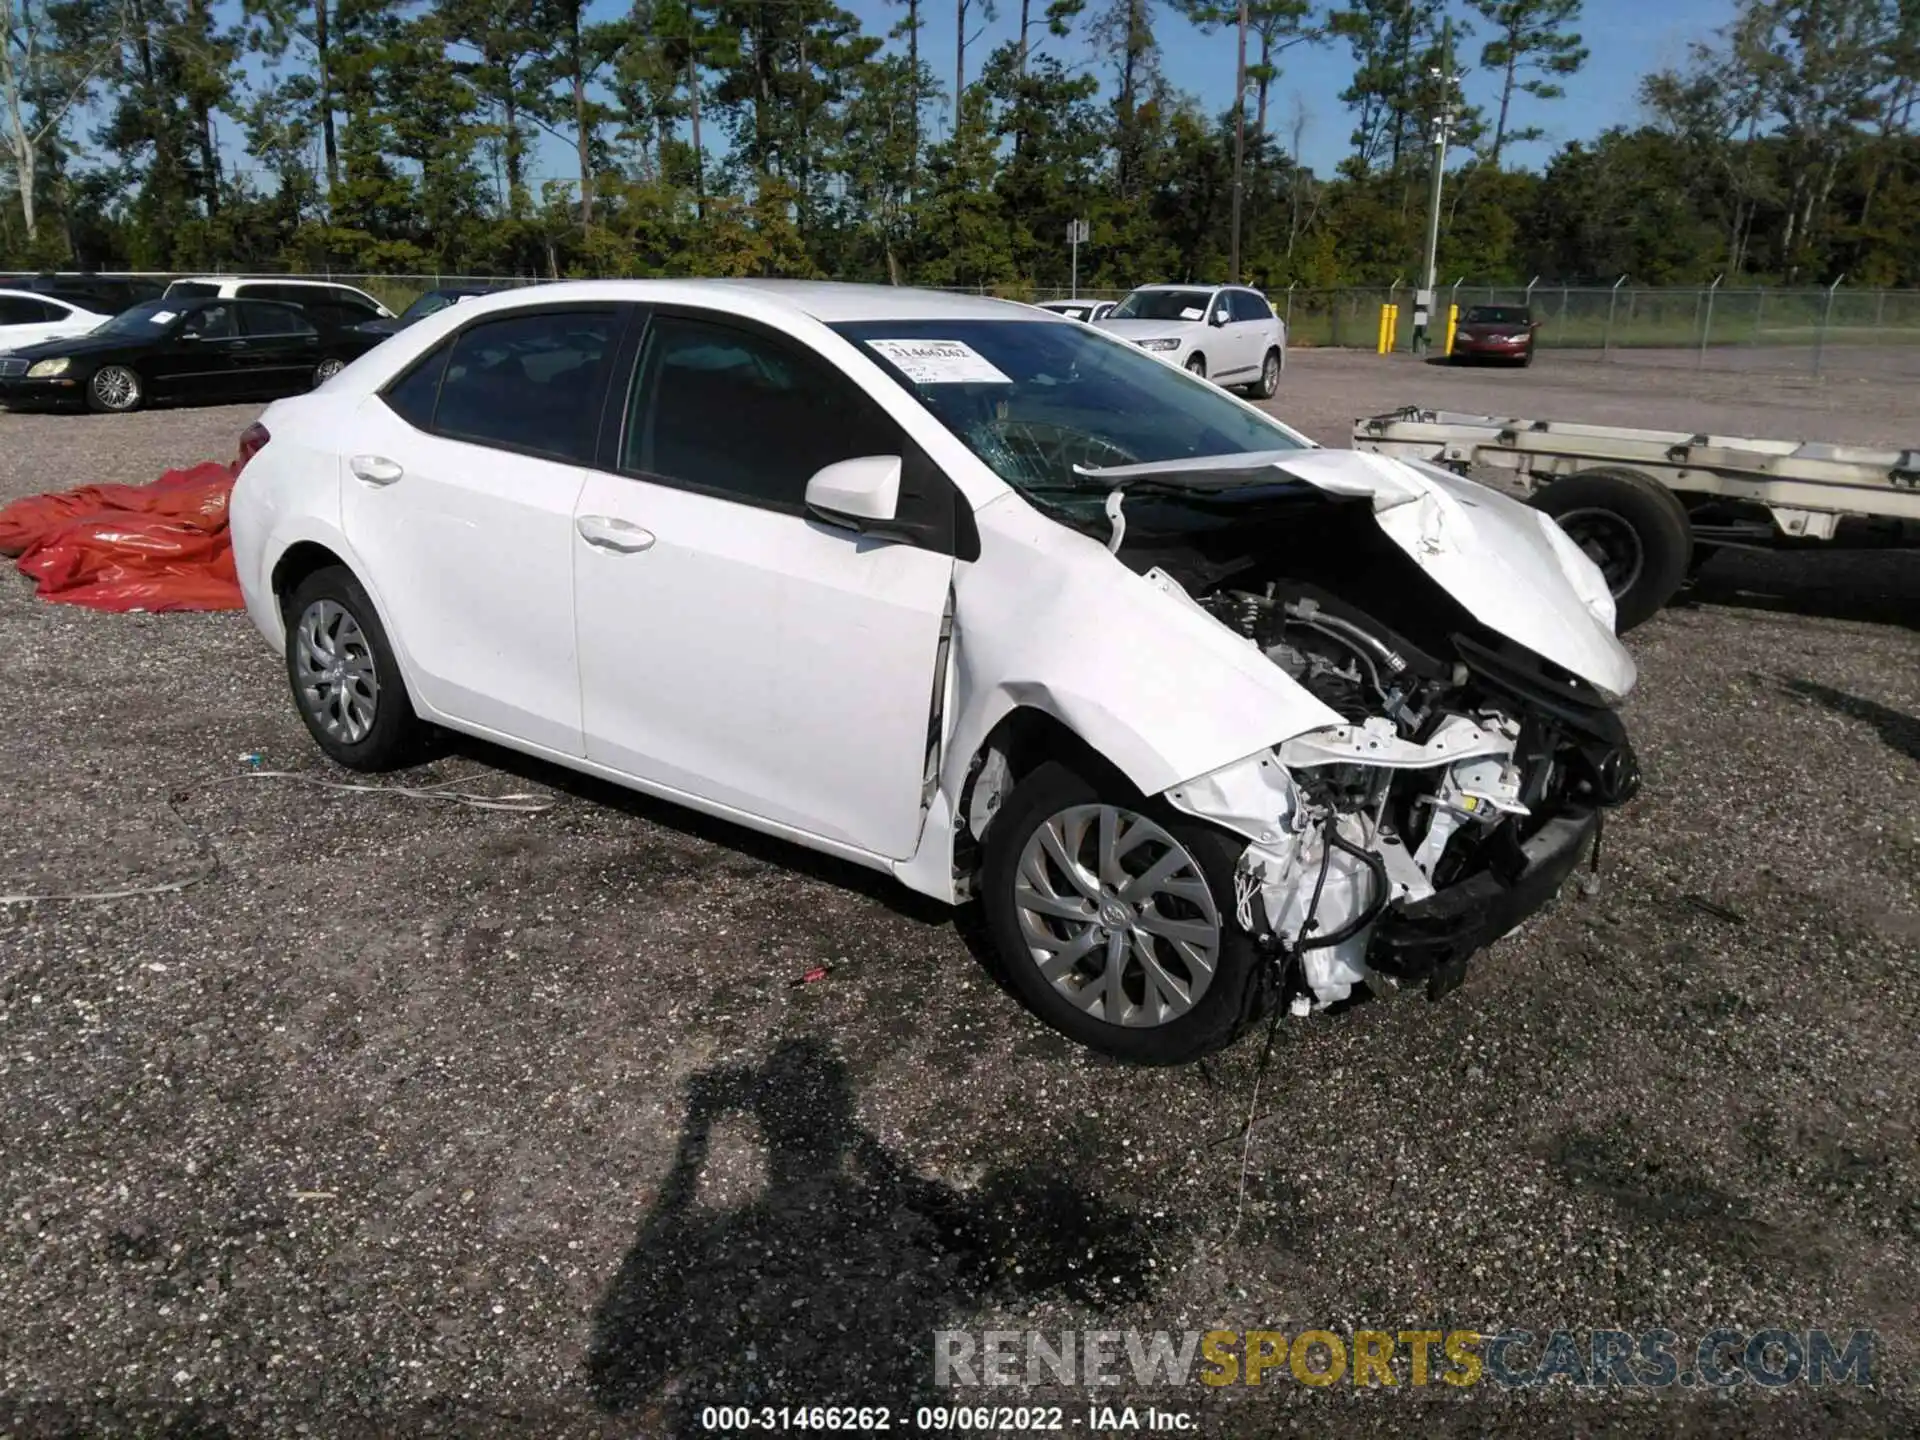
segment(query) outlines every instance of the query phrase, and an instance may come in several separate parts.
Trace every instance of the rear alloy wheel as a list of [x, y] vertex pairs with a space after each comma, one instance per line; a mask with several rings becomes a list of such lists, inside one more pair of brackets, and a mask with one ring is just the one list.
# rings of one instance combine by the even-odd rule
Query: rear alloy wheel
[[1150, 1064], [1183, 1063], [1227, 1045], [1252, 1013], [1260, 961], [1253, 942], [1234, 919], [1233, 865], [1243, 843], [1148, 800], [1101, 793], [1064, 765], [1048, 762], [1018, 784], [989, 826], [981, 885], [986, 916], [1010, 985], [1041, 1019], [1076, 1041], [1121, 1059]]
[[106, 365], [97, 370], [88, 382], [87, 397], [90, 408], [103, 413], [125, 413], [139, 410], [144, 400], [144, 390], [139, 374], [128, 366]]
[[389, 641], [362, 585], [342, 566], [328, 566], [304, 578], [286, 601], [286, 664], [297, 707], [314, 741], [335, 761], [354, 770], [379, 771], [396, 767], [410, 760], [425, 729], [414, 712]]
[[317, 387], [341, 372], [345, 367], [345, 362], [337, 358], [330, 357], [321, 361], [315, 370], [313, 383]]
[[1260, 379], [1249, 391], [1253, 399], [1265, 400], [1273, 398], [1279, 387], [1283, 364], [1280, 352], [1276, 349], [1268, 351], [1263, 361]]
[[1203, 355], [1195, 354], [1186, 362], [1185, 369], [1191, 374], [1204, 380], [1207, 376], [1207, 367]]

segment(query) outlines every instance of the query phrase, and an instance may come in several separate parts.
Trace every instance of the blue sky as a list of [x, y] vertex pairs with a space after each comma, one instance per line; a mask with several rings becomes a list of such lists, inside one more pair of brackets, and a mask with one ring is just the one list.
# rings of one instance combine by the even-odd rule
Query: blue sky
[[[1733, 0], [1588, 0], [1579, 28], [1592, 55], [1584, 69], [1566, 82], [1567, 97], [1546, 103], [1518, 96], [1512, 125], [1540, 124], [1548, 139], [1508, 151], [1509, 164], [1539, 165], [1565, 140], [1588, 137], [1611, 125], [1633, 123], [1640, 112], [1636, 97], [1639, 77], [1652, 70], [1684, 62], [1689, 42], [1707, 39], [1731, 17]], [[1351, 75], [1351, 54], [1342, 42], [1316, 48], [1297, 47], [1282, 56], [1283, 70], [1271, 93], [1269, 125], [1276, 138], [1287, 144], [1296, 103], [1305, 107], [1307, 122], [1302, 139], [1302, 160], [1324, 176], [1347, 154], [1352, 119], [1338, 97]], [[1154, 16], [1169, 82], [1218, 111], [1230, 105], [1235, 51], [1232, 28], [1204, 35], [1159, 3]], [[928, 0], [921, 52], [945, 87], [952, 85], [954, 14], [950, 0]], [[531, 169], [535, 179], [573, 180], [576, 173], [570, 144], [542, 134], [536, 141]], [[1011, 36], [1017, 22], [1018, 0], [1000, 0], [1001, 14], [969, 48], [969, 79], [975, 79], [992, 48]], [[1069, 66], [1091, 68], [1110, 88], [1111, 68], [1078, 33], [1065, 41], [1046, 36], [1043, 47]], [[1498, 97], [1494, 76], [1474, 69], [1484, 35], [1464, 42], [1459, 57], [1469, 71], [1465, 84], [1468, 99], [1494, 113]], [[870, 33], [886, 34], [900, 18], [903, 7], [880, 0], [842, 0]], [[598, 0], [591, 9], [596, 18], [609, 18], [625, 10], [630, 0]], [[235, 126], [222, 135], [223, 148], [231, 155], [241, 141]], [[936, 128], [945, 126], [944, 110], [928, 115]], [[1032, 0], [1037, 13], [1045, 0]]]
[[[1708, 38], [1732, 16], [1732, 0], [1588, 0], [1578, 28], [1592, 54], [1584, 70], [1566, 83], [1567, 98], [1544, 103], [1520, 96], [1513, 124], [1540, 124], [1552, 140], [1513, 151], [1511, 164], [1541, 164], [1561, 140], [1590, 136], [1612, 124], [1631, 123], [1639, 113], [1636, 98], [1639, 77], [1651, 70], [1683, 62], [1690, 41]], [[1284, 141], [1297, 95], [1310, 117], [1302, 142], [1302, 160], [1324, 176], [1346, 155], [1353, 121], [1338, 97], [1350, 80], [1353, 62], [1344, 42], [1314, 48], [1297, 47], [1282, 57], [1283, 70], [1270, 95], [1269, 130]], [[1164, 53], [1164, 72], [1176, 87], [1206, 101], [1210, 110], [1230, 107], [1236, 45], [1232, 28], [1204, 35], [1162, 5], [1155, 6], [1155, 25]], [[921, 43], [943, 85], [950, 85], [953, 71], [953, 8], [935, 0]], [[975, 77], [993, 45], [1010, 36], [1017, 22], [1018, 0], [1002, 1], [1002, 15], [981, 42], [969, 42], [969, 72]], [[901, 7], [876, 0], [842, 0], [872, 32], [884, 33], [901, 15]], [[1078, 36], [1066, 41], [1047, 39], [1046, 47], [1066, 63], [1096, 64], [1090, 45]], [[1494, 112], [1499, 94], [1491, 76], [1473, 72], [1464, 83], [1468, 99]], [[1460, 61], [1477, 63], [1482, 35], [1461, 46]], [[1109, 81], [1110, 66], [1100, 66], [1103, 81]]]

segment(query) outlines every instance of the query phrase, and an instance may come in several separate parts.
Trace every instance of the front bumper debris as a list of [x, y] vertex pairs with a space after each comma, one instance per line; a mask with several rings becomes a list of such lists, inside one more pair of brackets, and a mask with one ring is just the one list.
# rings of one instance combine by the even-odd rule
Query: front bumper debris
[[1421, 900], [1391, 906], [1374, 927], [1366, 955], [1369, 968], [1401, 982], [1425, 980], [1430, 999], [1443, 995], [1461, 983], [1469, 956], [1508, 933], [1550, 901], [1594, 844], [1602, 820], [1598, 809], [1571, 808], [1547, 822], [1529, 839], [1513, 844], [1493, 864]]

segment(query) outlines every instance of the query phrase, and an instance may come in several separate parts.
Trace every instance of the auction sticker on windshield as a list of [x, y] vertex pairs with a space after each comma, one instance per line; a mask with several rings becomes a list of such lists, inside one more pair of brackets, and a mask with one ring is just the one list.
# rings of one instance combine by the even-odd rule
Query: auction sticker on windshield
[[929, 339], [873, 339], [866, 342], [871, 349], [893, 364], [914, 384], [1012, 384], [1012, 379], [966, 344], [957, 341]]

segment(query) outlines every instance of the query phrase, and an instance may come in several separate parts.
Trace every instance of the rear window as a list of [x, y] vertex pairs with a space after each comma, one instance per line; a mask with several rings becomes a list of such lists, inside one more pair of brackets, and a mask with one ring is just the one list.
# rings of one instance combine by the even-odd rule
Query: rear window
[[282, 304], [254, 301], [239, 307], [241, 321], [245, 334], [256, 337], [296, 336], [305, 337], [315, 335], [314, 327], [298, 310]]
[[[583, 463], [590, 458], [598, 406], [621, 330], [621, 315], [611, 309], [594, 311], [535, 311], [474, 324], [455, 336], [440, 380], [431, 429], [449, 438]], [[388, 398], [398, 413], [418, 424], [395, 400], [415, 376], [410, 373]]]
[[0, 325], [33, 324], [50, 322], [63, 318], [66, 312], [58, 307], [35, 299], [0, 295]]

